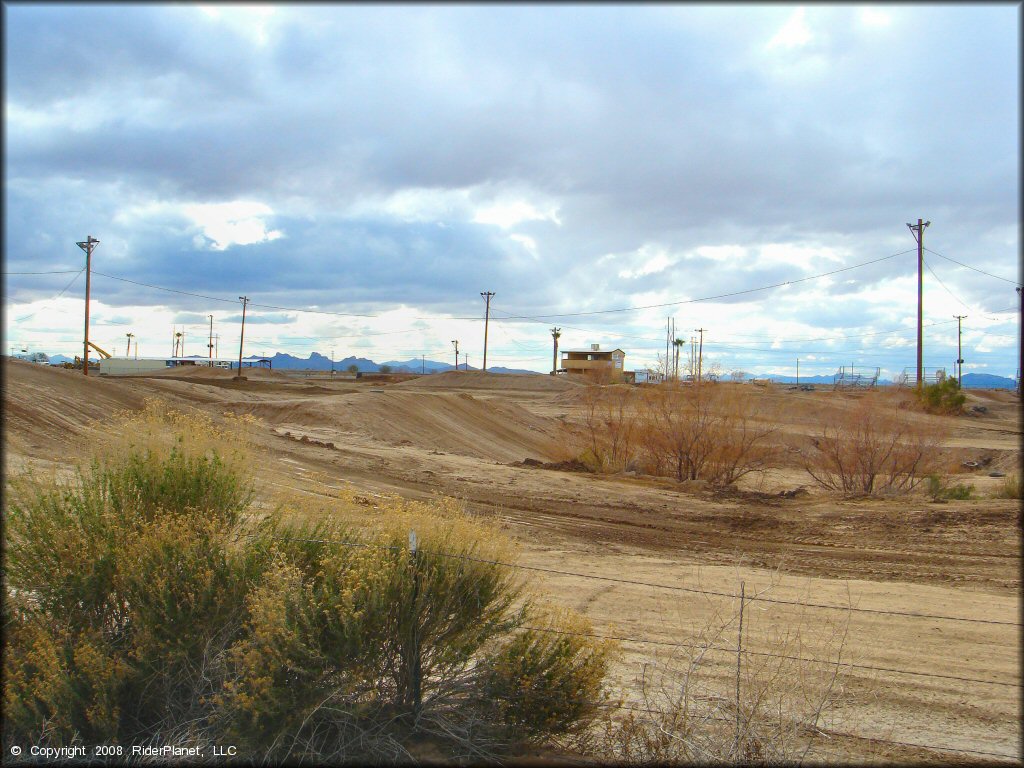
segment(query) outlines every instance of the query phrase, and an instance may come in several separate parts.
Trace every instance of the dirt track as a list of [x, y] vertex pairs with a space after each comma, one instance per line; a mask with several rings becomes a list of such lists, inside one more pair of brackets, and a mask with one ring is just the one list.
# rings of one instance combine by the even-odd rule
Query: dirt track
[[[981, 499], [936, 504], [921, 496], [888, 500], [840, 500], [814, 489], [795, 467], [781, 469], [733, 494], [716, 494], [658, 479], [626, 476], [602, 477], [523, 465], [558, 458], [563, 421], [574, 419], [580, 386], [549, 377], [442, 374], [398, 383], [296, 378], [277, 372], [254, 371], [245, 382], [235, 383], [227, 372], [209, 370], [111, 379], [6, 360], [4, 367], [5, 462], [8, 473], [30, 464], [64, 463], [90, 431], [90, 420], [107, 418], [114, 409], [137, 409], [153, 395], [212, 413], [252, 413], [262, 421], [260, 477], [268, 487], [310, 488], [307, 477], [316, 472], [331, 484], [349, 483], [366, 492], [393, 492], [422, 499], [438, 493], [463, 499], [471, 510], [500, 519], [523, 544], [523, 563], [545, 568], [735, 594], [742, 579], [748, 591], [771, 586], [769, 596], [843, 606], [849, 594], [854, 606], [898, 613], [928, 613], [1009, 622], [1013, 625], [928, 620], [891, 614], [853, 613], [845, 657], [863, 665], [998, 681], [1010, 687], [854, 669], [847, 680], [852, 696], [842, 729], [898, 741], [1019, 755], [1020, 609], [1020, 503], [987, 497], [1000, 481], [987, 476], [990, 469], [1012, 470], [1020, 464], [1020, 408], [1012, 392], [971, 393], [968, 405], [985, 405], [986, 414], [959, 417], [947, 443], [951, 457], [989, 462], [957, 480], [974, 483]], [[697, 604], [683, 593], [571, 576], [539, 574], [559, 598], [590, 614], [598, 628], [613, 626], [633, 637], [678, 639]], [[834, 392], [802, 392], [777, 387], [763, 392], [788, 419], [788, 431], [807, 431], [820, 404], [850, 397]], [[970, 755], [874, 744], [874, 754], [899, 759], [956, 761]], [[766, 627], [794, 622], [792, 606], [763, 603], [759, 617]], [[627, 682], [650, 649], [630, 644], [619, 675]], [[843, 740], [836, 754], [863, 755], [868, 742]], [[786, 499], [777, 493], [801, 486], [810, 492]], [[650, 617], [682, 612], [675, 622], [650, 622]]]

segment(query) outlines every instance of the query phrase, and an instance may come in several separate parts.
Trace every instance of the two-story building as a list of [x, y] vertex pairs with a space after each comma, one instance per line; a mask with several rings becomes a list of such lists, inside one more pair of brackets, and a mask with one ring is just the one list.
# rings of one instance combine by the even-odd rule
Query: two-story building
[[623, 350], [617, 348], [612, 350], [601, 350], [599, 344], [592, 344], [589, 349], [570, 349], [561, 351], [561, 368], [571, 375], [583, 375], [610, 380], [620, 380], [624, 374], [624, 362], [625, 354]]

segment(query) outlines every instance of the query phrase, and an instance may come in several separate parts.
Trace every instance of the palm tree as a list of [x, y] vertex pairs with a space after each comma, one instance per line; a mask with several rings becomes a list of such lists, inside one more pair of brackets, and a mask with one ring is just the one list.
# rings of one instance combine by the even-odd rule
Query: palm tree
[[674, 348], [674, 363], [673, 367], [674, 371], [674, 377], [678, 379], [679, 367], [679, 353], [680, 347], [684, 344], [684, 340], [680, 338], [677, 338], [672, 341]]

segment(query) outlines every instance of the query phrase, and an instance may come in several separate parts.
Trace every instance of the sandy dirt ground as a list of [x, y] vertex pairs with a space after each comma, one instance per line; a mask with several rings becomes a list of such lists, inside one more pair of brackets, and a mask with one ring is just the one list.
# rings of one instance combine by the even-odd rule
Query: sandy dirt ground
[[[735, 649], [739, 585], [746, 596], [744, 646], [748, 652], [800, 655], [800, 674], [825, 675], [841, 650], [843, 694], [827, 725], [832, 731], [875, 738], [819, 737], [812, 759], [835, 762], [863, 760], [949, 763], [1021, 755], [1021, 503], [992, 497], [1003, 480], [989, 474], [1020, 472], [1021, 409], [1014, 392], [970, 392], [966, 415], [944, 418], [951, 428], [945, 443], [954, 481], [975, 485], [975, 499], [935, 503], [922, 494], [889, 499], [842, 499], [818, 489], [795, 463], [745, 481], [727, 494], [656, 478], [557, 471], [541, 465], [564, 457], [567, 428], [578, 420], [582, 386], [564, 378], [455, 373], [400, 380], [305, 377], [274, 371], [249, 371], [240, 383], [228, 372], [202, 369], [111, 379], [6, 359], [4, 366], [4, 458], [6, 475], [34, 467], [65, 467], [84, 450], [95, 424], [121, 409], [135, 410], [154, 397], [212, 414], [251, 414], [257, 417], [258, 476], [265, 489], [317, 494], [333, 487], [426, 500], [438, 494], [462, 499], [469, 511], [494, 519], [521, 543], [521, 562], [550, 597], [587, 613], [599, 633], [627, 638], [614, 678], [630, 691], [644, 669], [681, 650], [668, 643], [692, 643], [712, 623], [725, 626], [716, 644]], [[822, 408], [857, 402], [858, 394], [777, 387], [757, 388], [772, 412], [785, 414], [782, 431], [791, 435], [811, 434]], [[735, 652], [708, 655], [707, 684], [729, 687], [735, 672]], [[854, 606], [856, 612], [816, 606]]]

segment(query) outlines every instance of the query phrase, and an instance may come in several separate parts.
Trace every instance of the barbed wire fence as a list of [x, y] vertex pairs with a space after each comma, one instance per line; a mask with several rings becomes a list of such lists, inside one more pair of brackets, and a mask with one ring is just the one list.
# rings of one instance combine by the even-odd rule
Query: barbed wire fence
[[[702, 715], [700, 719], [735, 727], [738, 748], [743, 716], [740, 691], [742, 681], [741, 668], [745, 659], [760, 659], [819, 666], [831, 669], [834, 674], [851, 670], [999, 689], [1021, 689], [1020, 681], [950, 674], [841, 660], [841, 648], [834, 659], [790, 653], [780, 653], [744, 647], [743, 616], [748, 606], [758, 603], [844, 613], [848, 617], [859, 615], [890, 616], [925, 622], [951, 622], [962, 626], [991, 625], [1003, 627], [1019, 635], [1022, 625], [1019, 621], [873, 608], [771, 597], [759, 592], [746, 595], [742, 584], [736, 593], [611, 576], [491, 559], [421, 547], [417, 555], [456, 559], [522, 571], [695, 595], [707, 600], [725, 599], [739, 603], [733, 615], [717, 628], [716, 637], [720, 637], [738, 618], [740, 626], [735, 646], [704, 642], [668, 640], [619, 632], [580, 631], [528, 625], [521, 628], [537, 632], [576, 636], [599, 641], [616, 643], [629, 648], [653, 648], [671, 651], [695, 651], [702, 659], [705, 654], [729, 654], [735, 657], [735, 673], [729, 665], [719, 676], [729, 675], [730, 682], [735, 681], [736, 691], [731, 707], [720, 707]], [[806, 738], [845, 739], [874, 743], [880, 746], [932, 751], [948, 755], [970, 755], [979, 758], [1021, 762], [1021, 754], [883, 737], [876, 734], [858, 733], [823, 727], [816, 716], [814, 724], [798, 723]], [[638, 700], [623, 699], [599, 705], [618, 714], [653, 716], [670, 720], [680, 714], [676, 711], [651, 706], [645, 694]], [[274, 535], [274, 540], [312, 542], [338, 546], [403, 551], [403, 547], [353, 540]], [[713, 695], [705, 698], [721, 703], [727, 697]], [[1007, 712], [1007, 724], [1016, 722], [1016, 716]], [[721, 711], [731, 711], [728, 715], [717, 714]]]

